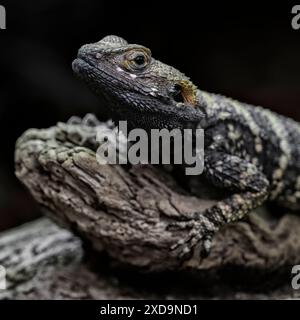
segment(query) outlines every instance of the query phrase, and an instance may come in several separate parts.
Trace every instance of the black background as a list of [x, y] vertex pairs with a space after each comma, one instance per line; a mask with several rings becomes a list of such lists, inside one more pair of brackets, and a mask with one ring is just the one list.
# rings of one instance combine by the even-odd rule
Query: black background
[[130, 42], [142, 44], [150, 48], [154, 57], [176, 67], [188, 75], [199, 88], [216, 93], [221, 93], [249, 103], [262, 105], [300, 121], [300, 31], [293, 30], [291, 26], [291, 9], [294, 4], [281, 0], [281, 4], [269, 3], [239, 2], [233, 3], [227, 2], [195, 1], [159, 2], [141, 1], [136, 3], [125, 1], [120, 2], [96, 0], [92, 1], [33, 0], [19, 1], [14, 0], [0, 1], [7, 9], [7, 30], [0, 30], [0, 136], [1, 140], [0, 163], [0, 230], [22, 223], [39, 215], [39, 211], [28, 194], [14, 176], [14, 145], [17, 138], [27, 129], [33, 127], [39, 128], [52, 126], [58, 121], [65, 121], [72, 115], [82, 115], [89, 112], [101, 114], [100, 105], [95, 97], [72, 75], [71, 64], [79, 47], [83, 44], [96, 41], [109, 34], [115, 34], [123, 37]]

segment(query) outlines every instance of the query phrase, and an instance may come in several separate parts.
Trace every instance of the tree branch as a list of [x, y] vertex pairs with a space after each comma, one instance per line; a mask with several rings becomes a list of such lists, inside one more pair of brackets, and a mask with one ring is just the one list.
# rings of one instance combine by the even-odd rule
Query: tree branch
[[[209, 273], [214, 274], [230, 270], [243, 270], [249, 279], [257, 277], [257, 272], [264, 275], [277, 273], [284, 274], [285, 280], [290, 274], [290, 266], [299, 262], [300, 246], [300, 217], [287, 214], [283, 218], [276, 220], [265, 207], [256, 211], [245, 220], [229, 225], [221, 230], [214, 239], [211, 251], [207, 258], [201, 260], [196, 254], [183, 265], [174, 252], [169, 250], [172, 245], [187, 235], [187, 231], [169, 228], [173, 222], [214, 204], [217, 200], [204, 198], [194, 196], [181, 189], [171, 175], [159, 168], [148, 165], [128, 167], [105, 165], [100, 165], [94, 156], [97, 145], [95, 141], [96, 129], [81, 122], [65, 124], [61, 123], [54, 127], [44, 130], [30, 129], [18, 141], [16, 147], [16, 175], [26, 186], [36, 200], [51, 219], [75, 233], [85, 242], [90, 242], [96, 251], [104, 251], [112, 258], [120, 263], [148, 271], [182, 271], [195, 274]], [[212, 198], [217, 199], [220, 195], [211, 190]], [[107, 127], [111, 131], [111, 124], [100, 124]]]

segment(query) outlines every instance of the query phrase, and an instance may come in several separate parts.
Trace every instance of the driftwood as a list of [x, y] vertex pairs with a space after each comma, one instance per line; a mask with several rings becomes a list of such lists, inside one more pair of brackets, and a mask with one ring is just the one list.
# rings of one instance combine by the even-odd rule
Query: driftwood
[[[149, 298], [200, 298], [211, 294], [214, 298], [231, 297], [291, 297], [298, 294], [290, 288], [291, 266], [300, 262], [300, 218], [295, 215], [287, 214], [280, 218], [275, 218], [268, 209], [264, 208], [253, 213], [247, 219], [224, 228], [215, 236], [210, 254], [205, 259], [194, 255], [188, 262], [182, 263], [170, 247], [186, 235], [188, 231], [169, 228], [171, 223], [213, 204], [216, 200], [189, 194], [180, 187], [171, 175], [159, 168], [148, 165], [127, 167], [98, 164], [96, 159], [95, 128], [82, 123], [61, 124], [46, 130], [30, 129], [18, 140], [16, 148], [16, 175], [24, 183], [43, 210], [52, 220], [76, 234], [84, 242], [86, 259], [80, 260], [83, 253], [76, 237], [46, 220], [24, 227], [21, 239], [17, 236], [19, 232], [15, 231], [0, 238], [0, 247], [7, 243], [4, 256], [0, 258], [0, 263], [7, 267], [10, 278], [10, 295], [15, 297], [54, 298], [119, 298], [124, 297]], [[12, 263], [4, 258], [13, 252], [22, 253], [22, 247], [33, 254], [22, 257], [19, 262], [14, 261], [14, 268], [9, 268]], [[147, 284], [141, 290], [134, 285], [155, 277], [158, 291], [145, 291]], [[53, 287], [52, 294], [45, 290], [39, 290], [37, 270], [48, 279], [47, 283]], [[109, 282], [108, 278], [120, 275], [126, 278], [126, 285], [120, 286]], [[23, 265], [28, 265], [27, 270], [34, 269], [27, 273], [26, 280], [15, 280]], [[52, 251], [35, 250], [33, 239], [44, 249], [49, 241], [55, 245]], [[102, 262], [110, 265], [102, 275]], [[159, 293], [162, 287], [170, 289], [166, 294]], [[184, 288], [189, 278], [193, 278], [188, 289]], [[43, 264], [43, 257], [39, 254], [46, 255], [48, 263]], [[28, 288], [26, 294], [20, 293], [24, 286]], [[244, 293], [253, 289], [256, 294]], [[143, 274], [136, 282], [136, 274]], [[25, 233], [33, 232], [32, 238]], [[50, 271], [50, 277], [44, 269]]]
[[291, 290], [289, 281], [279, 287], [271, 288], [258, 286], [249, 290], [245, 287], [237, 287], [223, 283], [221, 277], [208, 282], [200, 281], [196, 282], [187, 275], [169, 272], [159, 273], [144, 273], [132, 268], [119, 269], [109, 257], [91, 252], [85, 248], [85, 258], [80, 240], [69, 232], [61, 228], [46, 218], [37, 221], [4, 233], [0, 237], [0, 263], [7, 268], [7, 290], [0, 290], [0, 299], [199, 299], [210, 298], [243, 299], [290, 298], [299, 296], [297, 291]]

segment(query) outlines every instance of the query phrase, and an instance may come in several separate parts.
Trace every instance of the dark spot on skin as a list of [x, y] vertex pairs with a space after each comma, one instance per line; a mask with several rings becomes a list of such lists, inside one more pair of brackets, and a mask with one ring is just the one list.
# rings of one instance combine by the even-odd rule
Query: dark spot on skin
[[182, 89], [181, 85], [177, 84], [175, 84], [172, 90], [172, 96], [174, 100], [174, 101], [184, 103], [184, 98], [182, 94]]

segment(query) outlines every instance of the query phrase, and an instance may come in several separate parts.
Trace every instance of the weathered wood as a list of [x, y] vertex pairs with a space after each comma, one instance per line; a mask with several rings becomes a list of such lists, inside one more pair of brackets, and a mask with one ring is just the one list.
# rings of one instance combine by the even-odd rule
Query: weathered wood
[[26, 224], [20, 227], [4, 233], [0, 234], [0, 265], [6, 268], [6, 290], [0, 290], [0, 298], [19, 298], [37, 289], [43, 284], [38, 282], [42, 279], [50, 279], [53, 273], [60, 270], [69, 265], [76, 265], [81, 261], [83, 254], [80, 240], [76, 237], [66, 230], [59, 227], [47, 219], [43, 218], [35, 222]]
[[160, 273], [143, 273], [136, 269], [131, 270], [117, 268], [108, 257], [91, 252], [83, 260], [83, 252], [80, 240], [69, 232], [59, 227], [45, 217], [35, 222], [30, 223], [7, 232], [0, 234], [0, 265], [6, 266], [7, 274], [7, 290], [0, 290], [0, 299], [133, 299], [205, 299], [209, 298], [220, 299], [262, 299], [271, 298], [278, 299], [295, 298], [299, 297], [298, 291], [292, 290], [288, 282], [272, 290], [261, 287], [248, 291], [247, 288], [235, 287], [231, 284], [225, 284], [219, 279], [205, 283], [200, 281], [196, 283], [193, 278], [189, 278], [184, 275], [170, 272]]
[[104, 251], [115, 260], [127, 265], [150, 271], [182, 270], [186, 272], [218, 274], [235, 277], [237, 269], [246, 275], [250, 282], [259, 274], [268, 275], [268, 279], [272, 282], [272, 274], [283, 275], [284, 279], [289, 279], [291, 266], [300, 262], [300, 217], [288, 214], [277, 220], [264, 209], [261, 215], [258, 210], [245, 220], [228, 226], [219, 232], [214, 240], [211, 252], [207, 258], [199, 260], [199, 256], [194, 256], [186, 263], [182, 265], [175, 252], [170, 251], [171, 245], [187, 235], [187, 230], [170, 229], [170, 224], [181, 216], [186, 216], [213, 204], [215, 200], [208, 200], [193, 196], [182, 190], [170, 175], [158, 168], [147, 165], [128, 167], [101, 165], [95, 159], [95, 128], [80, 124], [60, 124], [55, 127], [44, 130], [30, 129], [18, 140], [16, 148], [16, 175], [27, 187], [35, 199], [53, 220], [73, 231], [86, 242], [90, 242], [95, 250]]

